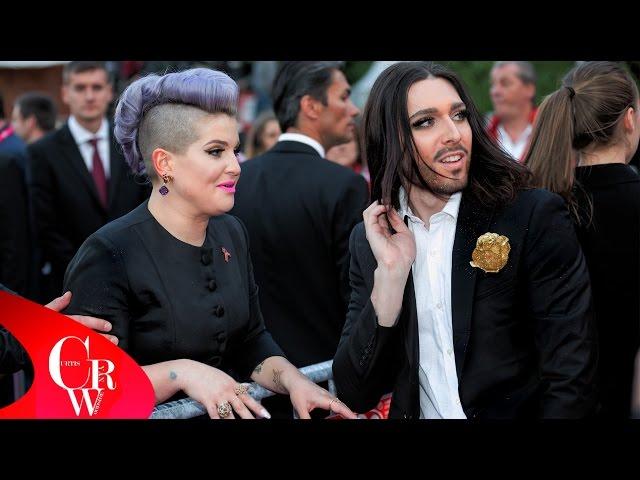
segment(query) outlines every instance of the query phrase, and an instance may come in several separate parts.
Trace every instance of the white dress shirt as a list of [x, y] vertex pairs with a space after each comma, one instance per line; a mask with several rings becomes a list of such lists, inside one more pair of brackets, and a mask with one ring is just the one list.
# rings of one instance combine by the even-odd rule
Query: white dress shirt
[[303, 143], [308, 145], [314, 148], [319, 154], [323, 159], [325, 156], [325, 150], [323, 146], [318, 142], [314, 139], [306, 135], [298, 133], [284, 133], [279, 136], [278, 141], [295, 141]]
[[97, 133], [90, 132], [80, 125], [72, 114], [68, 120], [68, 125], [71, 133], [79, 149], [90, 174], [93, 169], [93, 156], [94, 150], [90, 140], [94, 138], [98, 138], [98, 152], [101, 158], [106, 178], [110, 179], [110, 155], [109, 140], [108, 121], [104, 117]]
[[529, 141], [532, 131], [532, 126], [530, 123], [518, 138], [514, 142], [501, 124], [497, 129], [497, 135], [498, 139], [506, 151], [516, 160], [521, 161], [523, 154], [529, 143]]
[[451, 195], [443, 209], [430, 217], [428, 226], [410, 210], [405, 190], [400, 188], [400, 216], [409, 218], [408, 227], [414, 234], [416, 245], [416, 258], [412, 268], [418, 320], [419, 350], [420, 419], [446, 419], [467, 418], [460, 403], [453, 342], [451, 303], [451, 272], [452, 252], [461, 197], [460, 192]]

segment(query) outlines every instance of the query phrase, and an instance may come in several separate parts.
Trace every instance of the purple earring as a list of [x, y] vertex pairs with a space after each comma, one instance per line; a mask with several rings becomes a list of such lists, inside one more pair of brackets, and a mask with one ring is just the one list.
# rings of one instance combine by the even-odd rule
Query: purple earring
[[169, 192], [169, 190], [166, 185], [168, 183], [172, 180], [172, 177], [166, 174], [162, 175], [162, 177], [165, 184], [160, 187], [159, 192], [161, 195], [166, 196]]

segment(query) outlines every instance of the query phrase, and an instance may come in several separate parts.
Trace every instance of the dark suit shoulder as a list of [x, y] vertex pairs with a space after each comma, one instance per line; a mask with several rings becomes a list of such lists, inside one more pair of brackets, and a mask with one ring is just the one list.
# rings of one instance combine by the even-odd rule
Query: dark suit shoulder
[[559, 195], [544, 189], [537, 188], [533, 189], [520, 190], [517, 195], [514, 201], [501, 209], [505, 212], [512, 212], [521, 217], [526, 216], [530, 217], [531, 215], [560, 209], [567, 210], [564, 199]]
[[242, 174], [253, 174], [263, 170], [269, 170], [276, 167], [279, 164], [294, 165], [299, 164], [301, 171], [306, 173], [321, 174], [322, 175], [314, 179], [334, 182], [347, 181], [362, 177], [348, 168], [327, 160], [316, 153], [292, 151], [279, 151], [273, 149], [242, 164]]
[[366, 237], [366, 232], [363, 221], [361, 221], [355, 225], [350, 234], [349, 247], [350, 253], [359, 259], [366, 258], [370, 261], [375, 262], [375, 256], [374, 256], [369, 243]]
[[351, 237], [353, 242], [359, 243], [363, 241], [366, 241], [366, 233], [363, 220], [361, 221], [355, 225], [351, 233]]
[[323, 174], [319, 179], [329, 183], [347, 184], [356, 182], [366, 184], [366, 182], [362, 176], [356, 173], [351, 169], [338, 164], [324, 158], [318, 156], [313, 163], [313, 167]]
[[27, 145], [27, 149], [29, 153], [35, 152], [42, 152], [46, 151], [52, 147], [56, 147], [67, 138], [70, 134], [67, 125], [46, 134], [41, 138], [31, 144]]
[[19, 168], [18, 165], [18, 161], [16, 157], [12, 155], [4, 153], [0, 153], [0, 168], [4, 169], [9, 167], [14, 168]]
[[532, 189], [526, 189], [519, 192], [514, 203], [521, 205], [535, 205], [539, 203], [555, 203], [559, 202], [564, 203], [564, 201], [560, 195], [541, 188], [534, 188]]

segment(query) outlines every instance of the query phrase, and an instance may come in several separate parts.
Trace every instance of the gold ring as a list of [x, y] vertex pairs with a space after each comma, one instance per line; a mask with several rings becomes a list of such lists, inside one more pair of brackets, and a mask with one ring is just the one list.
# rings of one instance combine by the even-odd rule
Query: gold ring
[[248, 393], [249, 389], [248, 385], [240, 384], [234, 388], [234, 391], [236, 395], [240, 395]]
[[221, 418], [226, 418], [231, 412], [231, 407], [229, 403], [230, 402], [225, 402], [218, 405], [217, 410], [218, 413]]

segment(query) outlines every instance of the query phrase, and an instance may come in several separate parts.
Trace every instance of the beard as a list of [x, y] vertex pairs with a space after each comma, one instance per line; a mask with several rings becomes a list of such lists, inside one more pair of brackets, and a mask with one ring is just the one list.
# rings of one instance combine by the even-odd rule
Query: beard
[[426, 165], [423, 164], [419, 166], [419, 173], [424, 183], [414, 173], [411, 183], [420, 188], [425, 188], [437, 195], [448, 196], [461, 191], [468, 185], [468, 169], [462, 178], [452, 178], [444, 176], [436, 172]]

